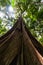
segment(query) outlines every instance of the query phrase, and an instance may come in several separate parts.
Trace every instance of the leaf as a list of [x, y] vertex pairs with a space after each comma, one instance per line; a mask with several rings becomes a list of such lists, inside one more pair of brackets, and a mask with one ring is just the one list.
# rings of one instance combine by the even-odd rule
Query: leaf
[[12, 7], [14, 7], [16, 2], [16, 0], [12, 0], [11, 3]]

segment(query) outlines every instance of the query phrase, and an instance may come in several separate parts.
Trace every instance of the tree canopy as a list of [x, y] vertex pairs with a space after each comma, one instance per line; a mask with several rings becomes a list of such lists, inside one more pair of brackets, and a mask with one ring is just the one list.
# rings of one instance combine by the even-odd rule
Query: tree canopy
[[[38, 41], [40, 41], [43, 44], [43, 2], [41, 0], [2, 0], [0, 1], [0, 12], [2, 12], [2, 14], [1, 14], [3, 17], [0, 16], [0, 36], [1, 36], [4, 34], [12, 27], [15, 21], [17, 20], [17, 18], [19, 15], [22, 15], [23, 18], [24, 18], [27, 28], [29, 28], [30, 31], [31, 31], [31, 33], [35, 36], [36, 39], [38, 39]], [[11, 13], [11, 11], [9, 12], [8, 9], [10, 5], [12, 7], [12, 9], [13, 10], [12, 13]], [[4, 13], [4, 15], [2, 15]], [[16, 12], [14, 13], [14, 12]], [[12, 14], [14, 14], [12, 15]], [[14, 15], [16, 15], [14, 16]], [[5, 23], [3, 24], [3, 23]], [[10, 13], [10, 14], [9, 13]], [[11, 14], [11, 15], [10, 15]]]

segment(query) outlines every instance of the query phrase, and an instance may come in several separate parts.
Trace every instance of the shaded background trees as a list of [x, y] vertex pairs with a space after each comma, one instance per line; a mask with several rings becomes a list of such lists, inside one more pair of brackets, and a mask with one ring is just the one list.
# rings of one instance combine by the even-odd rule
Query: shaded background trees
[[17, 19], [20, 14], [22, 14], [23, 19], [24, 18], [26, 25], [31, 32], [35, 37], [37, 39], [39, 39], [37, 40], [41, 42], [42, 45], [43, 43], [43, 4], [42, 0], [1, 0], [0, 3], [0, 36], [1, 36], [6, 33], [10, 28], [11, 30], [12, 25], [13, 26]]

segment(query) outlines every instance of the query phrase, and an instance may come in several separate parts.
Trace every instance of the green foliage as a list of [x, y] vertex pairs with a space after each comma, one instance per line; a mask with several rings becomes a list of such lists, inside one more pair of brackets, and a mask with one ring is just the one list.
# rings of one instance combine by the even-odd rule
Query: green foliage
[[43, 20], [43, 8], [39, 10], [41, 11], [38, 12], [38, 18], [39, 20]]
[[2, 20], [0, 18], [0, 36], [2, 36], [7, 30], [6, 29], [2, 24]]
[[11, 6], [14, 7], [16, 2], [16, 0], [11, 0]]
[[[0, 5], [3, 5], [1, 6], [5, 5], [10, 4], [12, 7], [17, 9], [17, 11], [16, 15], [17, 13], [22, 14], [23, 17], [25, 21], [27, 26], [31, 32], [38, 40], [39, 41], [42, 43], [43, 43], [43, 5], [39, 5], [40, 2], [41, 4], [41, 0], [1, 0], [0, 3]], [[4, 27], [0, 25], [0, 29], [1, 27], [0, 32], [1, 33], [3, 33], [3, 30], [5, 32], [6, 31], [5, 27]], [[0, 23], [1, 25], [1, 21], [0, 19]], [[40, 7], [40, 11], [39, 9]], [[41, 8], [41, 6], [42, 6], [42, 7]]]
[[10, 0], [0, 0], [0, 5], [4, 6], [11, 3]]

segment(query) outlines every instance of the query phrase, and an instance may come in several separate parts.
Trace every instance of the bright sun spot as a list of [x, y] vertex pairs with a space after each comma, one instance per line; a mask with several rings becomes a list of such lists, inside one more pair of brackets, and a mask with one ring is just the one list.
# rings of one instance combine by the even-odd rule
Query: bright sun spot
[[10, 13], [14, 11], [12, 7], [10, 5], [8, 9], [8, 10]]
[[0, 11], [0, 18], [2, 18], [6, 15], [4, 13]]
[[43, 2], [43, 0], [40, 1]]

